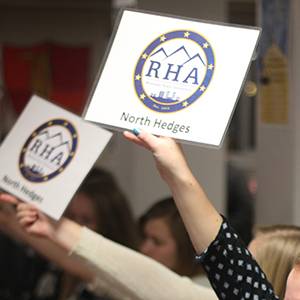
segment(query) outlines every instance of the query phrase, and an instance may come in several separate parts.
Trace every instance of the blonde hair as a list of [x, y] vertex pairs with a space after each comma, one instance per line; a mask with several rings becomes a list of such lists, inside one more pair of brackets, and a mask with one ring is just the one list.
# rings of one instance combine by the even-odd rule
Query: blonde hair
[[256, 229], [255, 237], [261, 240], [258, 247], [255, 252], [255, 257], [262, 269], [273, 286], [276, 294], [282, 299], [284, 298], [287, 278], [298, 258], [298, 263], [300, 263], [300, 227], [289, 225], [273, 225], [271, 226], [260, 227]]

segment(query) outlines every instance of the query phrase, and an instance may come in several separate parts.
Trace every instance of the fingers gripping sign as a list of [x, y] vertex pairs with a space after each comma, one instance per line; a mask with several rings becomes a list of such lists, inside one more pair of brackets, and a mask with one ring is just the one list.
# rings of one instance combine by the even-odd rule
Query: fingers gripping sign
[[133, 129], [132, 132], [125, 131], [124, 134], [125, 138], [130, 141], [151, 151], [154, 157], [159, 171], [162, 178], [167, 181], [172, 180], [173, 176], [181, 172], [182, 166], [186, 166], [187, 164], [182, 152], [180, 145], [175, 142], [172, 138], [160, 136], [156, 136], [149, 133], [143, 130]]
[[[6, 193], [0, 193], [0, 204], [2, 203], [3, 207], [6, 207], [5, 213], [10, 212], [9, 213], [8, 218], [13, 216], [16, 217], [19, 223], [27, 232], [42, 236], [49, 236], [51, 233], [50, 219], [47, 217], [31, 204], [25, 203], [16, 198], [16, 197]], [[10, 207], [9, 211], [8, 210], [7, 206], [12, 205], [16, 208], [13, 211]]]
[[19, 200], [15, 197], [9, 194], [5, 193], [0, 193], [0, 203], [9, 203], [15, 205], [17, 205], [19, 202]]

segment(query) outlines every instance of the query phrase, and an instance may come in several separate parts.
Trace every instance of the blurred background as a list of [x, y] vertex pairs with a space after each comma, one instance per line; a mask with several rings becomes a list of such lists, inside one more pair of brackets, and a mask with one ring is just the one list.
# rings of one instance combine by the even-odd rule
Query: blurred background
[[[300, 128], [300, 122], [297, 116], [300, 112], [299, 80], [300, 43], [297, 33], [300, 28], [300, 1], [294, 0], [271, 1], [239, 0], [163, 0], [0, 0], [0, 136], [2, 141], [5, 136], [26, 104], [32, 93], [38, 94], [80, 115], [86, 102], [108, 44], [116, 18], [121, 9], [127, 7], [199, 19], [253, 26], [262, 26], [263, 32], [260, 45], [256, 53], [225, 138], [222, 148], [216, 150], [197, 146], [183, 145], [194, 173], [203, 184], [208, 194], [219, 210], [237, 224], [237, 228], [245, 226], [248, 230], [254, 222], [265, 224], [278, 223], [291, 223], [300, 225]], [[125, 141], [120, 133], [116, 134], [96, 164], [109, 170], [115, 175], [127, 196], [137, 217], [156, 200], [169, 194], [167, 187], [161, 181], [149, 154]]]

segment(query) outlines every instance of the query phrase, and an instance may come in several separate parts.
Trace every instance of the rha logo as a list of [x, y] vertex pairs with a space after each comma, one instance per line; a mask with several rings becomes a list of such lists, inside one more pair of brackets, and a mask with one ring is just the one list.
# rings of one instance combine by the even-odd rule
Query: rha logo
[[137, 63], [134, 74], [134, 83], [136, 92], [138, 97], [142, 103], [152, 110], [165, 113], [178, 111], [189, 106], [197, 100], [206, 90], [213, 76], [215, 65], [215, 60], [213, 50], [209, 42], [202, 36], [195, 32], [184, 30], [170, 32], [162, 35], [154, 40], [142, 53]]
[[27, 140], [24, 145], [21, 152], [19, 162], [19, 167], [22, 175], [29, 181], [37, 183], [48, 181], [64, 171], [74, 157], [78, 143], [78, 136], [75, 127], [70, 122], [63, 119], [54, 119], [43, 124], [34, 131]]

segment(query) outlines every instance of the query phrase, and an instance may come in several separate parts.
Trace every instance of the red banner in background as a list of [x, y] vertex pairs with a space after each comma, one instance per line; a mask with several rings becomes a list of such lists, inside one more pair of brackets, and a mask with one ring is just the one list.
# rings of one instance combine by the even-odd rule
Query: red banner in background
[[89, 91], [89, 65], [90, 55], [88, 47], [69, 47], [51, 44], [43, 44], [35, 46], [25, 47], [3, 46], [3, 64], [4, 84], [14, 108], [18, 114], [21, 112], [32, 94], [36, 94], [57, 104], [77, 114], [81, 113], [84, 107]]

